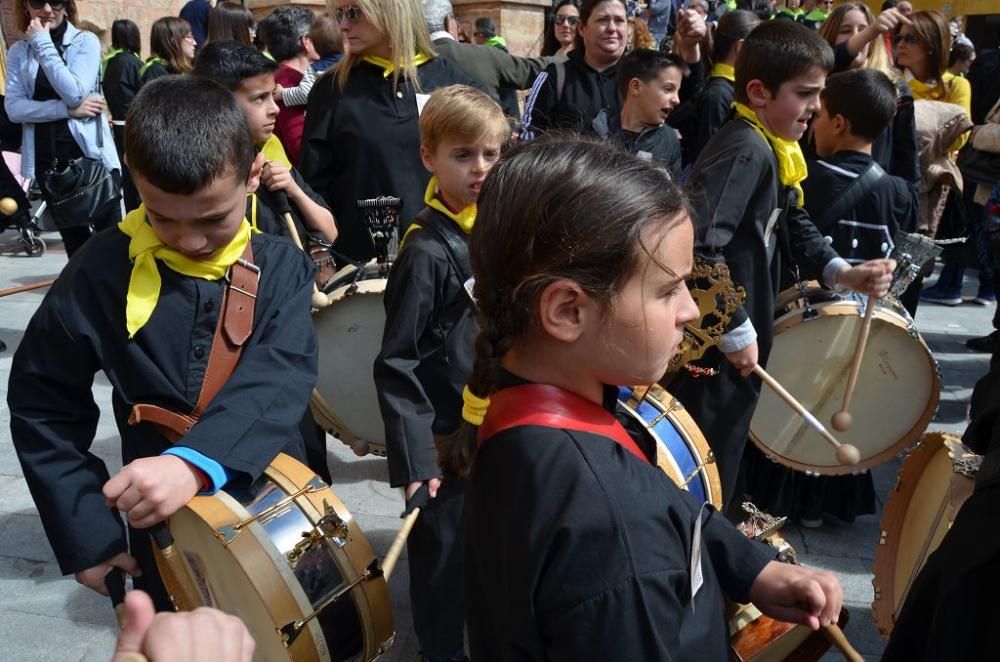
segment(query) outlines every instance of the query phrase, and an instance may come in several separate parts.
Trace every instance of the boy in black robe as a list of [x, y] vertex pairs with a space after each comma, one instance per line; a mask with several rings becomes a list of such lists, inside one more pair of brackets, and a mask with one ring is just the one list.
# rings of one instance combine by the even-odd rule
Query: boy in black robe
[[[98, 234], [71, 260], [34, 315], [13, 360], [8, 393], [12, 438], [25, 476], [61, 570], [105, 595], [104, 577], [114, 567], [143, 574], [135, 580], [164, 610], [170, 603], [159, 580], [145, 528], [165, 520], [198, 493], [211, 494], [229, 484], [246, 485], [258, 477], [280, 451], [302, 459], [302, 441], [298, 428], [316, 378], [317, 348], [310, 312], [313, 269], [307, 258], [287, 242], [252, 232], [243, 214], [253, 155], [245, 118], [232, 96], [216, 84], [194, 77], [170, 77], [147, 85], [135, 99], [127, 122], [127, 157], [144, 203], [117, 227]], [[257, 295], [252, 326], [235, 369], [194, 424], [174, 445], [150, 422], [126, 423], [135, 404], [152, 404], [184, 415], [192, 410], [202, 388], [224, 302], [225, 276], [242, 257], [249, 254], [257, 271]], [[114, 413], [122, 439], [123, 469], [111, 479], [102, 460], [91, 452], [99, 412], [91, 392], [95, 372], [103, 371], [111, 384]], [[130, 526], [128, 542], [119, 510], [126, 513]]]
[[[829, 76], [821, 96], [822, 108], [811, 125], [817, 157], [808, 159], [809, 176], [803, 183], [805, 206], [819, 231], [848, 262], [857, 264], [869, 259], [889, 257], [897, 230], [914, 231], [917, 217], [917, 195], [907, 181], [884, 172], [872, 157], [873, 143], [891, 122], [896, 111], [896, 88], [889, 78], [876, 69], [854, 69]], [[831, 513], [843, 521], [852, 522], [858, 514], [875, 513], [875, 494], [871, 473], [866, 471], [856, 475], [811, 477], [777, 465], [750, 446], [747, 450], [747, 491], [753, 498], [756, 505], [777, 516], [799, 517], [806, 526], [820, 526], [823, 513]]]
[[420, 118], [422, 160], [432, 176], [425, 194], [426, 207], [414, 218], [390, 273], [385, 294], [386, 321], [381, 351], [374, 364], [374, 376], [384, 423], [391, 486], [405, 488], [407, 502], [426, 484], [430, 499], [423, 508], [408, 540], [411, 600], [415, 630], [425, 660], [463, 659], [465, 601], [462, 580], [463, 550], [460, 527], [465, 485], [462, 479], [444, 475], [438, 465], [434, 437], [453, 434], [461, 422], [462, 391], [471, 369], [476, 334], [475, 305], [469, 293], [471, 271], [466, 243], [474, 224], [479, 188], [509, 135], [509, 126], [499, 106], [483, 92], [459, 84], [434, 91]]
[[738, 492], [737, 478], [752, 415], [760, 394], [760, 380], [748, 377], [757, 363], [765, 367], [772, 340], [774, 300], [783, 269], [798, 266], [796, 278], [816, 278], [830, 287], [881, 291], [888, 287], [892, 270], [887, 260], [850, 267], [826, 242], [803, 210], [801, 182], [806, 177], [806, 164], [798, 143], [810, 117], [819, 107], [819, 94], [832, 63], [832, 50], [815, 32], [792, 22], [776, 21], [760, 25], [746, 38], [735, 67], [736, 99], [733, 118], [710, 140], [696, 162], [689, 183], [696, 226], [696, 252], [708, 260], [727, 263], [733, 281], [746, 289], [746, 298], [717, 347], [709, 348], [701, 362], [718, 370], [717, 376], [696, 378], [686, 373], [663, 384], [688, 410], [712, 446], [721, 476], [725, 504], [729, 504]]
[[676, 179], [681, 172], [681, 147], [674, 128], [664, 122], [679, 102], [679, 92], [687, 67], [678, 56], [645, 49], [637, 49], [623, 56], [617, 67], [617, 85], [623, 106], [618, 114], [600, 113], [594, 122], [594, 129], [600, 137], [611, 140], [617, 147], [664, 168]]

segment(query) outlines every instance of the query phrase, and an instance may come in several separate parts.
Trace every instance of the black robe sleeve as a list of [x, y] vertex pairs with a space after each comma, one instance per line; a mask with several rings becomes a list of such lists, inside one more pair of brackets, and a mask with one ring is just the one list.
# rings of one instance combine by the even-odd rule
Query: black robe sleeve
[[442, 304], [441, 299], [448, 274], [447, 258], [437, 241], [427, 241], [421, 230], [414, 230], [406, 241], [419, 241], [419, 246], [411, 245], [402, 250], [392, 267], [384, 297], [386, 319], [381, 350], [375, 361], [374, 372], [380, 407], [385, 427], [390, 484], [395, 487], [440, 476], [432, 428], [436, 414], [432, 399], [419, 375], [422, 357], [421, 340]]
[[733, 97], [731, 91], [724, 88], [722, 83], [715, 81], [709, 81], [697, 102], [695, 142], [693, 154], [698, 155], [710, 139], [722, 126], [729, 119]]
[[785, 223], [789, 233], [789, 241], [795, 262], [800, 268], [802, 277], [812, 279], [821, 280], [824, 268], [830, 262], [840, 256], [831, 248], [810, 218], [808, 213], [802, 208], [793, 207], [788, 210]]
[[550, 130], [554, 124], [554, 112], [558, 100], [556, 86], [556, 66], [562, 66], [566, 76], [567, 63], [553, 63], [546, 67], [540, 75], [547, 76], [541, 83], [533, 99], [525, 109], [525, 117], [530, 117], [530, 129], [536, 136]]

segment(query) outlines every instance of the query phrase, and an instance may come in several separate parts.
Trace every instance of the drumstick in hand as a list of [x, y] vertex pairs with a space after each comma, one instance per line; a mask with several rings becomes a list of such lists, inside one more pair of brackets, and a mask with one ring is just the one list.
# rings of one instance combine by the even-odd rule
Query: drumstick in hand
[[857, 448], [850, 444], [843, 444], [835, 438], [815, 416], [811, 413], [759, 365], [755, 365], [752, 372], [756, 375], [776, 393], [817, 432], [836, 449], [836, 457], [838, 462], [845, 465], [857, 465], [860, 461], [860, 454]]
[[834, 429], [841, 432], [849, 430], [853, 422], [853, 418], [849, 412], [850, 406], [864, 354], [877, 299], [873, 297], [869, 297], [864, 318], [858, 334], [856, 345], [841, 409], [832, 416], [831, 423]]
[[408, 537], [421, 511], [420, 507], [415, 507], [406, 517], [403, 521], [402, 526], [392, 543], [382, 563], [382, 569], [384, 577], [388, 581], [399, 558]]
[[[284, 220], [289, 235], [296, 247], [305, 252], [304, 245], [300, 237], [291, 215], [291, 210], [287, 195], [284, 191], [279, 190], [270, 192], [274, 195], [276, 201], [276, 205]], [[314, 292], [312, 298], [312, 305], [316, 308], [324, 308], [330, 305], [329, 298], [319, 290], [318, 286], [314, 282], [313, 286]]]
[[824, 634], [827, 638], [844, 656], [850, 662], [863, 662], [863, 658], [847, 639], [842, 629], [836, 624], [830, 624], [821, 628]]

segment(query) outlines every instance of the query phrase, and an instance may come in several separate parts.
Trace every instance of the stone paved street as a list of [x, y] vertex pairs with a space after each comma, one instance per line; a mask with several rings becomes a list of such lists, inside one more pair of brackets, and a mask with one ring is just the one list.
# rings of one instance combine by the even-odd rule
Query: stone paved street
[[[43, 289], [0, 298], [0, 339], [6, 342], [7, 350], [0, 354], [0, 661], [109, 661], [115, 637], [113, 613], [107, 600], [61, 576], [46, 540], [11, 443], [6, 396], [11, 360], [29, 319], [47, 290]], [[898, 459], [874, 470], [880, 505], [880, 512], [849, 525], [829, 523], [817, 531], [788, 526], [783, 530], [804, 564], [834, 571], [842, 581], [851, 618], [846, 634], [866, 659], [878, 659], [884, 645], [871, 618], [870, 606], [873, 596], [871, 567], [879, 532], [881, 508], [894, 484]], [[987, 371], [988, 356], [967, 351], [964, 340], [990, 332], [992, 310], [967, 304], [953, 308], [925, 304], [920, 310], [917, 324], [940, 364], [943, 386], [941, 405], [931, 429], [962, 432], [973, 383]], [[359, 458], [334, 439], [330, 439], [329, 456], [335, 491], [351, 511], [380, 556], [384, 554], [400, 523], [401, 493], [389, 488], [384, 460], [373, 457]], [[20, 253], [13, 231], [0, 233], [0, 290], [55, 277], [66, 262], [56, 233], [44, 234], [51, 250], [42, 258], [29, 258]], [[397, 628], [396, 644], [384, 660], [416, 660], [417, 645], [412, 632], [405, 557], [390, 581]], [[117, 434], [110, 411], [110, 387], [100, 374], [95, 383], [95, 394], [103, 413], [94, 448], [113, 471], [119, 467]], [[975, 273], [970, 271], [966, 294], [975, 295]], [[842, 659], [833, 652], [823, 659]]]

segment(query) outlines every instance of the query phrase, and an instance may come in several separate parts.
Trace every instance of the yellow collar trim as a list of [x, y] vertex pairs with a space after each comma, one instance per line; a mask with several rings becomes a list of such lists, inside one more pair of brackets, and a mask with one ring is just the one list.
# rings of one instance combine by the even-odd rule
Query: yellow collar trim
[[804, 203], [804, 193], [800, 183], [805, 179], [808, 173], [807, 165], [801, 148], [798, 142], [784, 139], [774, 134], [763, 125], [754, 110], [739, 102], [734, 102], [733, 107], [737, 116], [747, 121], [771, 148], [777, 158], [779, 179], [783, 185], [792, 187], [797, 193], [798, 204], [800, 208]]
[[260, 151], [264, 154], [266, 160], [278, 163], [291, 170], [292, 165], [286, 153], [280, 140], [276, 135], [272, 134], [264, 144], [260, 147]]
[[230, 266], [241, 257], [254, 231], [244, 218], [232, 241], [205, 260], [193, 260], [162, 243], [146, 220], [146, 208], [142, 205], [130, 212], [118, 226], [121, 231], [132, 239], [129, 244], [129, 257], [133, 264], [126, 300], [126, 325], [130, 340], [148, 322], [158, 301], [162, 281], [155, 261], [159, 260], [172, 270], [183, 275], [213, 281], [224, 277]]
[[458, 225], [462, 231], [467, 234], [471, 233], [476, 218], [477, 206], [473, 204], [466, 207], [457, 214], [451, 211], [437, 196], [439, 186], [437, 177], [433, 176], [429, 182], [425, 192], [424, 201], [426, 205], [444, 214]]
[[[376, 56], [366, 55], [362, 59], [367, 62], [383, 69], [383, 74], [384, 78], [389, 78], [395, 70], [398, 65], [403, 63], [401, 61], [396, 64], [387, 59]], [[412, 60], [414, 65], [418, 67], [428, 62], [431, 58], [423, 53], [417, 53]]]
[[710, 78], [723, 78], [731, 82], [735, 83], [735, 76], [734, 67], [735, 66], [720, 62], [713, 65], [709, 75]]

